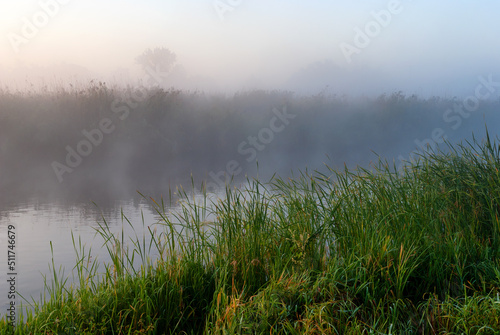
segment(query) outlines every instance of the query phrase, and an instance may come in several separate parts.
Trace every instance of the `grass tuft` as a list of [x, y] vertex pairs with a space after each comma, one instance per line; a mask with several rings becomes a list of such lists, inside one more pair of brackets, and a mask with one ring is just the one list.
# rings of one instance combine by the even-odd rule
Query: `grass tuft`
[[[443, 333], [492, 334], [500, 332], [500, 257], [500, 146], [488, 136], [481, 142], [476, 140], [425, 153], [399, 171], [386, 162], [380, 161], [371, 169], [303, 173], [289, 180], [274, 177], [268, 184], [252, 179], [243, 190], [227, 186], [225, 196], [211, 203], [205, 191], [201, 200], [180, 188], [180, 209], [174, 212], [162, 201], [150, 200], [164, 227], [160, 233], [143, 225], [144, 234], [131, 241], [115, 236], [104, 221], [98, 230], [112, 261], [101, 266], [75, 237], [77, 285], [69, 285], [63, 274], [54, 270], [52, 283], [46, 285], [48, 294], [16, 328], [16, 334], [224, 334], [241, 333], [264, 334], [273, 333], [302, 334], [426, 334]], [[0, 334], [10, 333], [3, 318], [0, 322]], [[124, 215], [124, 224], [132, 225]]]

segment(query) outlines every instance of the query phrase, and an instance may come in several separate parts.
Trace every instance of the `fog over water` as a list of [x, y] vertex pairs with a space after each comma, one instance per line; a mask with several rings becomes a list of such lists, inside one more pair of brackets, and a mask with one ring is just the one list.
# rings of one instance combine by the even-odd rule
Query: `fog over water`
[[486, 123], [491, 133], [497, 134], [500, 81], [500, 45], [496, 42], [500, 29], [496, 14], [500, 8], [497, 1], [368, 1], [358, 2], [324, 1], [229, 1], [225, 0], [183, 1], [115, 1], [41, 0], [0, 3], [0, 180], [3, 201], [29, 195], [70, 195], [85, 199], [126, 197], [138, 190], [163, 195], [169, 187], [205, 180], [211, 189], [221, 186], [230, 175], [241, 181], [246, 176], [268, 178], [275, 173], [288, 177], [292, 171], [322, 169], [325, 163], [338, 168], [377, 161], [377, 154], [399, 164], [417, 148], [434, 147], [445, 139], [456, 142], [471, 137], [472, 132], [482, 138]]
[[[105, 251], [95, 231], [105, 218], [116, 236], [120, 236], [125, 214], [131, 221], [127, 235], [153, 227], [158, 219], [151, 205], [162, 196], [170, 211], [169, 197], [181, 186], [199, 191], [203, 184], [209, 192], [223, 189], [231, 179], [236, 187], [257, 176], [263, 183], [276, 174], [284, 178], [300, 175], [301, 171], [329, 173], [325, 165], [338, 169], [374, 166], [380, 157], [397, 169], [427, 149], [446, 148], [444, 141], [455, 143], [473, 138], [484, 139], [486, 126], [492, 138], [500, 134], [500, 20], [500, 2], [492, 0], [477, 1], [383, 0], [358, 1], [316, 0], [168, 0], [25, 0], [0, 2], [0, 246], [5, 256], [9, 230], [16, 229], [17, 291], [38, 298], [44, 287], [39, 272], [52, 275], [47, 266], [52, 256], [70, 272], [75, 260], [72, 232], [87, 246], [95, 246], [96, 255]], [[0, 317], [14, 299], [7, 299], [7, 256], [0, 258]]]

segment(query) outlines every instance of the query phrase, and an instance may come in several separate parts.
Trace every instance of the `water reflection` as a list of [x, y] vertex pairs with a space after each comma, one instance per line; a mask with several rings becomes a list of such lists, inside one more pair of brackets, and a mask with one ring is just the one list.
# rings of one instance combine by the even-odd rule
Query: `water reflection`
[[[48, 267], [53, 256], [57, 271], [61, 267], [65, 269], [65, 274], [69, 276], [75, 264], [76, 258], [72, 236], [74, 234], [76, 241], [80, 238], [82, 243], [86, 245], [86, 250], [92, 249], [92, 257], [105, 262], [109, 261], [108, 255], [102, 248], [104, 242], [101, 236], [95, 233], [101, 223], [106, 222], [115, 236], [121, 236], [123, 230], [124, 241], [137, 235], [141, 238], [148, 225], [154, 225], [159, 219], [147, 201], [138, 199], [116, 201], [112, 205], [108, 203], [103, 207], [98, 207], [92, 203], [76, 203], [28, 201], [5, 207], [0, 211], [0, 244], [2, 248], [1, 254], [7, 255], [7, 225], [14, 225], [16, 233], [16, 270], [17, 274], [16, 289], [22, 296], [31, 301], [31, 297], [38, 302], [44, 288], [43, 273], [50, 284], [52, 277]], [[2, 277], [0, 281], [0, 290], [1, 294], [0, 305], [3, 315], [9, 303], [7, 299], [8, 285], [5, 277], [7, 273], [7, 257], [0, 257], [0, 267], [2, 271]], [[18, 307], [20, 303], [27, 304], [18, 295], [16, 301]], [[131, 224], [123, 221], [122, 212]], [[51, 242], [53, 249], [53, 255], [51, 251]]]

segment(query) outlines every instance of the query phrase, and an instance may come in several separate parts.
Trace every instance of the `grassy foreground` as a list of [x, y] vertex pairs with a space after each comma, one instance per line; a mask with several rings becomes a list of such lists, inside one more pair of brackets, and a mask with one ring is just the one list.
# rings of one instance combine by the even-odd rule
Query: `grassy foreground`
[[[286, 181], [276, 178], [265, 184], [254, 181], [244, 190], [227, 188], [226, 195], [212, 206], [194, 201], [187, 193], [183, 193], [182, 210], [173, 218], [163, 202], [151, 202], [163, 220], [164, 230], [160, 233], [149, 229], [146, 239], [137, 238], [128, 249], [125, 241], [112, 235], [105, 224], [100, 228], [113, 262], [105, 265], [105, 273], [97, 273], [97, 263], [76, 241], [78, 281], [72, 288], [59, 278], [47, 285], [50, 296], [16, 327], [15, 334], [260, 334], [279, 333], [302, 334], [401, 334], [423, 333], [492, 334], [500, 332], [500, 146], [488, 137], [483, 141], [457, 145], [444, 152], [427, 153], [398, 172], [382, 161], [371, 171], [363, 170], [307, 174]], [[4, 320], [0, 322], [0, 335], [10, 332]], [[161, 255], [153, 261], [149, 257], [152, 252]]]

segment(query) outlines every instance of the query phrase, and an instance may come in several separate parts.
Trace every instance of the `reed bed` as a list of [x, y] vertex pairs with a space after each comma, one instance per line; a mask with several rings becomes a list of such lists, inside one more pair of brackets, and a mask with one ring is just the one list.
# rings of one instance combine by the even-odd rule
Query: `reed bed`
[[[40, 199], [53, 200], [48, 195], [78, 202], [93, 199], [103, 206], [105, 201], [132, 198], [138, 188], [148, 195], [156, 195], [170, 186], [185, 183], [191, 173], [198, 180], [207, 179], [210, 172], [220, 171], [228, 161], [236, 160], [244, 172], [256, 176], [255, 162], [248, 137], [257, 135], [272, 122], [280, 131], [274, 134], [272, 143], [266, 144], [266, 149], [258, 152], [258, 158], [261, 163], [259, 173], [266, 181], [274, 172], [287, 177], [290, 171], [304, 169], [306, 165], [313, 169], [322, 169], [325, 154], [332, 158], [328, 165], [340, 170], [344, 163], [368, 166], [373, 157], [370, 149], [389, 159], [400, 155], [407, 157], [416, 146], [425, 145], [414, 141], [429, 138], [430, 130], [440, 127], [451, 142], [456, 143], [473, 132], [478, 134], [484, 130], [484, 124], [500, 124], [500, 100], [481, 101], [480, 113], [471, 113], [466, 122], [455, 123], [458, 114], [448, 115], [449, 107], [463, 103], [456, 98], [406, 96], [400, 92], [374, 97], [342, 97], [327, 93], [305, 96], [287, 91], [250, 90], [227, 94], [185, 91], [155, 87], [122, 87], [94, 81], [66, 86], [54, 85], [22, 91], [0, 87], [0, 155], [1, 167], [0, 180], [1, 198], [3, 202], [16, 203], [36, 194]], [[85, 137], [84, 133], [99, 129], [101, 120], [111, 120], [113, 131], [104, 135], [100, 144], [92, 146], [92, 153], [82, 159], [82, 164], [71, 172], [57, 174], [51, 164], [56, 162], [70, 167], [66, 161], [69, 147], [74, 150]], [[284, 121], [275, 119], [278, 115], [290, 117]]]
[[155, 231], [144, 224], [145, 236], [127, 243], [122, 236], [113, 235], [104, 221], [98, 232], [103, 237], [112, 262], [102, 265], [75, 239], [77, 282], [70, 285], [54, 270], [53, 281], [46, 281], [47, 296], [13, 331], [6, 326], [5, 320], [0, 321], [0, 334], [124, 334], [445, 334], [494, 334], [500, 332], [500, 173], [500, 146], [487, 135], [483, 141], [476, 140], [421, 154], [401, 169], [381, 160], [371, 169], [303, 173], [286, 180], [274, 177], [267, 183], [252, 179], [243, 190], [228, 185], [224, 197], [210, 203], [205, 192], [202, 203], [180, 188], [181, 209], [173, 214], [163, 200], [149, 199], [161, 220], [162, 229]]

